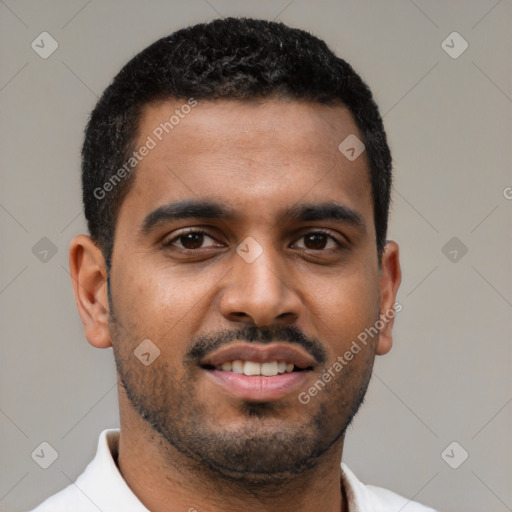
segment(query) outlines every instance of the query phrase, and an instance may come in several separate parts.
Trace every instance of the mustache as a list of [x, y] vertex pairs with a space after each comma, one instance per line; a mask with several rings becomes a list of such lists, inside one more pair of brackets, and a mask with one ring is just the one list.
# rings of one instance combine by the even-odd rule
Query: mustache
[[261, 328], [253, 325], [247, 325], [237, 329], [229, 330], [224, 330], [214, 334], [200, 335], [192, 339], [189, 344], [185, 357], [188, 361], [197, 362], [202, 360], [205, 356], [223, 346], [235, 340], [268, 344], [274, 342], [290, 342], [288, 343], [299, 345], [312, 355], [318, 364], [325, 364], [327, 357], [326, 352], [317, 338], [311, 338], [307, 336], [296, 326], [277, 326]]

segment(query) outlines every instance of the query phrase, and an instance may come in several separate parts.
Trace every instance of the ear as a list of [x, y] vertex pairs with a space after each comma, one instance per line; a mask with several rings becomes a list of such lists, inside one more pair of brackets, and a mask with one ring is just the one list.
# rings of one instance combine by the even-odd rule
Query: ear
[[380, 318], [384, 325], [380, 331], [376, 352], [379, 355], [383, 355], [389, 352], [392, 346], [392, 329], [396, 312], [401, 311], [401, 305], [395, 308], [396, 295], [401, 282], [401, 271], [399, 259], [399, 248], [397, 243], [393, 241], [387, 241], [382, 257], [380, 271]]
[[108, 327], [109, 311], [107, 288], [107, 274], [105, 261], [101, 250], [88, 235], [78, 235], [71, 242], [69, 253], [69, 262], [75, 297], [79, 313], [83, 323], [86, 337], [89, 343], [96, 348], [107, 348], [112, 346]]

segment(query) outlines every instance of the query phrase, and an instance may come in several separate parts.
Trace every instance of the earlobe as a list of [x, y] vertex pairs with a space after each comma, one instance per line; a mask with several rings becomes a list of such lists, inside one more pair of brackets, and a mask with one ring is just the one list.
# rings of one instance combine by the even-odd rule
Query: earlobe
[[382, 328], [380, 329], [379, 338], [376, 351], [377, 355], [383, 355], [389, 352], [392, 346], [392, 330], [395, 315], [401, 308], [396, 306], [396, 295], [401, 282], [401, 271], [399, 259], [399, 248], [397, 243], [393, 241], [387, 241], [382, 257], [380, 273], [380, 317]]
[[107, 289], [107, 272], [104, 257], [101, 250], [88, 235], [78, 235], [71, 242], [69, 253], [69, 262], [75, 297], [79, 313], [83, 323], [86, 337], [91, 345], [98, 348], [107, 348], [111, 346], [111, 340], [108, 326], [109, 312]]

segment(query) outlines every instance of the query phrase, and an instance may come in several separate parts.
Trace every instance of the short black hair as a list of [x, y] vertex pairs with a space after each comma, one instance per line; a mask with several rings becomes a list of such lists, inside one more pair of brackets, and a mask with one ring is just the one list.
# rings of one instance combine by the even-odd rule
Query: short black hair
[[133, 182], [134, 173], [119, 172], [132, 156], [139, 122], [143, 108], [154, 101], [170, 99], [197, 100], [282, 98], [332, 105], [343, 104], [349, 109], [362, 136], [368, 160], [372, 190], [377, 249], [380, 260], [386, 241], [392, 174], [392, 161], [381, 116], [368, 86], [346, 61], [336, 56], [323, 41], [303, 30], [289, 27], [279, 22], [245, 18], [225, 18], [184, 28], [153, 43], [130, 60], [121, 70], [106, 89], [92, 112], [86, 130], [82, 153], [82, 182], [84, 211], [91, 237], [100, 248], [110, 270], [117, 216], [120, 207]]

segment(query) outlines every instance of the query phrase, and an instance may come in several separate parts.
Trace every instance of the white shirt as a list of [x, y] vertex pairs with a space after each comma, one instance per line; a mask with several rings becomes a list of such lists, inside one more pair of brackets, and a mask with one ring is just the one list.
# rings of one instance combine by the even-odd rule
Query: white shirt
[[[51, 496], [30, 512], [150, 512], [139, 500], [125, 482], [116, 465], [120, 429], [107, 429], [100, 434], [96, 456], [89, 464], [75, 482], [56, 494]], [[434, 510], [400, 496], [383, 488], [362, 484], [344, 463], [341, 463], [341, 477], [348, 496], [349, 506], [349, 512], [435, 512]]]

